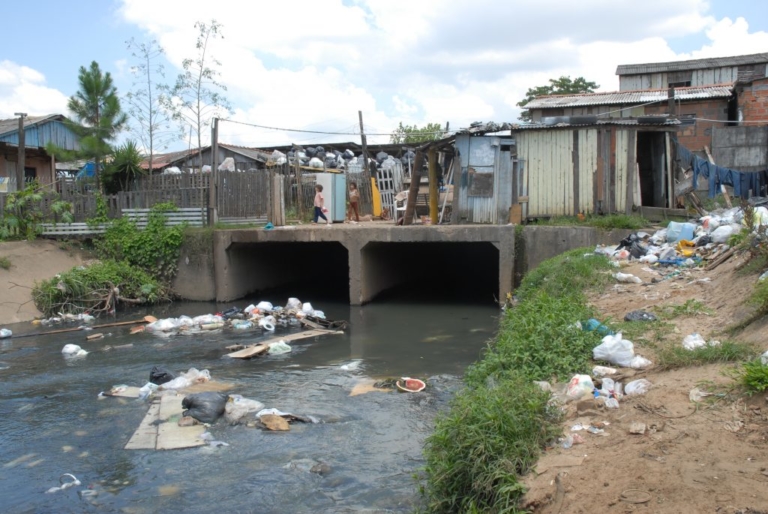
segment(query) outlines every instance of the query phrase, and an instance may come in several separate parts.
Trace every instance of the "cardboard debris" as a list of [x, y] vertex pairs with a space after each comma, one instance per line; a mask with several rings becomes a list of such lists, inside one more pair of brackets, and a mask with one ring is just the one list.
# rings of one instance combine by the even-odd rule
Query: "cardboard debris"
[[178, 422], [182, 416], [182, 405], [183, 395], [164, 395], [151, 404], [147, 414], [125, 447], [126, 450], [148, 449], [153, 450], [165, 450], [187, 448], [201, 446], [206, 444], [200, 437], [205, 431], [205, 426], [201, 425], [193, 426], [179, 426]]
[[[187, 394], [205, 392], [224, 392], [232, 389], [235, 385], [227, 383], [210, 380], [212, 381], [196, 383], [186, 388], [177, 391], [183, 396]], [[109, 391], [102, 393], [107, 396], [126, 398], [139, 398], [140, 394], [140, 387], [129, 386], [125, 388], [117, 391]]]
[[376, 380], [364, 380], [357, 383], [353, 388], [349, 395], [350, 396], [355, 396], [365, 394], [372, 392], [392, 392], [392, 389], [381, 388], [375, 387]]
[[271, 414], [267, 414], [260, 417], [261, 422], [263, 423], [268, 430], [275, 431], [289, 431], [290, 429], [289, 423], [282, 417], [277, 415]]

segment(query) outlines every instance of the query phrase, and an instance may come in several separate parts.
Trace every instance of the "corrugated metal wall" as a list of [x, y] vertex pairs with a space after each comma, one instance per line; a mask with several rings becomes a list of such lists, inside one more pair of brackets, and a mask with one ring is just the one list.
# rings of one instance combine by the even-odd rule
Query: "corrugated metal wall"
[[[79, 140], [75, 134], [70, 130], [60, 121], [50, 121], [25, 128], [25, 145], [29, 147], [38, 147], [43, 148], [50, 142], [61, 148], [68, 150], [79, 150]], [[18, 131], [0, 136], [0, 141], [18, 145]]]
[[[518, 159], [524, 163], [524, 171], [521, 176], [522, 190], [528, 192], [527, 217], [572, 216], [579, 212], [594, 213], [599, 207], [597, 176], [599, 157], [598, 130], [592, 128], [576, 130], [534, 130], [515, 132]], [[610, 162], [604, 163], [604, 196], [609, 194], [611, 181], [615, 181], [614, 190], [615, 204], [609, 208], [615, 212], [624, 212], [627, 198], [628, 153], [630, 142], [635, 145], [636, 137], [630, 136], [631, 130], [615, 130], [615, 162], [613, 167]], [[603, 137], [610, 137], [610, 132], [606, 131]], [[639, 196], [638, 186], [634, 196]]]
[[[681, 72], [661, 72], [657, 73], [620, 76], [620, 91], [652, 89], [666, 89], [670, 81], [669, 78], [672, 73], [676, 74]], [[698, 70], [692, 70], [690, 79], [692, 87], [720, 84], [727, 84], [736, 81], [738, 73], [738, 66]], [[678, 80], [674, 80], [671, 82], [678, 82]]]
[[[459, 153], [461, 161], [461, 171], [454, 182], [454, 194], [457, 194], [457, 215], [460, 222], [475, 223], [507, 223], [512, 199], [512, 166], [509, 148], [512, 143], [512, 139], [489, 136], [477, 136], [473, 137], [463, 134], [456, 137], [455, 147]], [[478, 175], [492, 175], [492, 191], [488, 194], [477, 194], [472, 192], [472, 179]]]

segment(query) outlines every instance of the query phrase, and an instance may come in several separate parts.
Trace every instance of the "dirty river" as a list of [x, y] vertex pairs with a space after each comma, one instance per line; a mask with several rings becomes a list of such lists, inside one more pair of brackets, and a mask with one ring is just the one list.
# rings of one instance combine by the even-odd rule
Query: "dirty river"
[[[246, 361], [222, 358], [227, 344], [257, 342], [262, 332], [219, 331], [200, 335], [163, 338], [146, 333], [130, 335], [128, 327], [105, 329], [106, 338], [86, 343], [84, 332], [0, 340], [0, 512], [123, 512], [127, 513], [180, 512], [410, 512], [420, 504], [414, 474], [423, 465], [422, 446], [437, 412], [444, 408], [460, 384], [460, 376], [496, 330], [499, 312], [493, 304], [447, 304], [392, 300], [359, 308], [310, 298], [330, 319], [347, 319], [352, 323], [346, 334], [293, 342], [293, 353]], [[320, 424], [292, 424], [290, 432], [267, 432], [243, 426], [228, 426], [223, 419], [208, 430], [227, 445], [166, 451], [124, 450], [124, 446], [147, 412], [147, 404], [139, 400], [97, 397], [114, 384], [144, 385], [154, 364], [179, 372], [193, 367], [210, 370], [213, 379], [235, 385], [231, 392], [259, 400], [268, 407], [317, 418]], [[365, 379], [401, 376], [430, 377], [428, 390], [417, 394], [372, 392], [350, 397], [353, 387]], [[222, 311], [231, 306], [206, 303], [177, 303], [150, 311], [135, 310], [120, 319], [136, 319], [151, 313], [159, 318]], [[75, 361], [66, 361], [59, 352], [66, 343], [78, 344], [92, 353]], [[58, 484], [61, 473], [73, 473], [83, 484], [51, 494], [45, 492]], [[27, 323], [9, 326], [18, 335], [40, 329]], [[318, 461], [331, 468], [323, 476], [308, 471]], [[128, 345], [132, 347], [108, 350], [104, 347]], [[288, 295], [273, 300], [282, 304]], [[249, 301], [234, 304], [244, 308]]]

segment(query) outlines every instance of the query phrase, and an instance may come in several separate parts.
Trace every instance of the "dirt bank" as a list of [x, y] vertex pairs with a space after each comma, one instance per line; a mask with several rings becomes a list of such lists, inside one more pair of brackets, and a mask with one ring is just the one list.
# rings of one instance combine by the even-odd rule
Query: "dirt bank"
[[[656, 367], [645, 371], [621, 370], [623, 384], [637, 378], [647, 378], [653, 385], [647, 395], [621, 398], [619, 410], [606, 410], [592, 400], [569, 405], [564, 428], [566, 434], [578, 434], [585, 441], [568, 449], [554, 448], [546, 452], [526, 481], [529, 490], [525, 504], [537, 513], [614, 513], [635, 512], [680, 513], [719, 513], [762, 512], [768, 504], [768, 407], [765, 395], [759, 394], [746, 398], [723, 392], [733, 381], [722, 373], [734, 364], [714, 364], [661, 371]], [[686, 335], [697, 331], [706, 339], [732, 340], [754, 343], [759, 351], [765, 351], [766, 323], [763, 319], [736, 336], [725, 335], [722, 329], [750, 316], [752, 310], [744, 302], [756, 283], [756, 274], [744, 275], [735, 271], [741, 260], [737, 256], [711, 272], [692, 270], [680, 278], [651, 283], [660, 276], [641, 264], [634, 264], [623, 270], [643, 279], [644, 284], [612, 284], [590, 299], [605, 319], [621, 321], [627, 312], [638, 309], [654, 312], [675, 312], [667, 316], [665, 328], [646, 334], [636, 342], [636, 352], [658, 363], [658, 352], [666, 345], [680, 345]], [[721, 393], [697, 404], [690, 401], [689, 392], [696, 387]], [[578, 424], [587, 426], [606, 422], [602, 435], [571, 429]], [[645, 434], [630, 435], [630, 427], [634, 423], [645, 424]], [[688, 309], [670, 310], [690, 300]]]
[[0, 268], [0, 326], [30, 320], [41, 315], [32, 302], [31, 292], [35, 282], [40, 282], [88, 261], [89, 255], [78, 247], [54, 241], [43, 240], [33, 241], [13, 241], [0, 243], [0, 260], [7, 259], [10, 263], [10, 269]]

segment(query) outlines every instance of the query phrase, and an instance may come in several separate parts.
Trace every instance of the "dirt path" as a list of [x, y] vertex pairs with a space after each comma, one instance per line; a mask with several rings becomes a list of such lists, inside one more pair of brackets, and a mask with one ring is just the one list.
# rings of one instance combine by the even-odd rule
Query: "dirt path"
[[0, 242], [0, 259], [7, 258], [11, 265], [9, 270], [0, 267], [0, 326], [30, 320], [41, 315], [32, 302], [31, 292], [35, 283], [48, 279], [61, 272], [66, 271], [87, 261], [88, 256], [78, 249], [71, 249], [56, 241], [42, 240], [22, 241]]
[[[566, 434], [578, 434], [585, 442], [566, 449], [559, 447], [548, 450], [526, 480], [529, 490], [524, 503], [538, 513], [622, 513], [626, 512], [752, 514], [768, 513], [768, 420], [768, 405], [764, 394], [745, 399], [729, 395], [710, 398], [697, 404], [689, 400], [690, 391], [695, 387], [715, 389], [712, 384], [727, 385], [733, 383], [722, 371], [731, 365], [708, 365], [663, 372], [653, 368], [646, 371], [622, 370], [624, 384], [636, 378], [646, 378], [654, 385], [646, 395], [621, 398], [619, 410], [607, 410], [592, 400], [569, 405], [564, 426]], [[620, 320], [631, 310], [678, 306], [689, 300], [701, 303], [694, 313], [680, 314], [666, 321], [672, 325], [662, 334], [656, 334], [654, 344], [636, 344], [636, 352], [654, 361], [656, 348], [666, 344], [680, 345], [686, 335], [698, 331], [706, 339], [727, 339], [722, 329], [748, 317], [752, 310], [743, 302], [755, 284], [756, 275], [743, 276], [734, 271], [741, 259], [733, 258], [714, 271], [693, 270], [681, 278], [650, 284], [659, 275], [636, 263], [622, 270], [642, 278], [645, 284], [612, 284], [590, 299], [606, 319]], [[736, 336], [736, 340], [755, 343], [764, 350], [767, 327], [764, 319]], [[606, 422], [601, 435], [571, 429], [578, 424], [587, 426]], [[633, 423], [645, 424], [645, 434], [629, 434]]]

